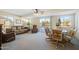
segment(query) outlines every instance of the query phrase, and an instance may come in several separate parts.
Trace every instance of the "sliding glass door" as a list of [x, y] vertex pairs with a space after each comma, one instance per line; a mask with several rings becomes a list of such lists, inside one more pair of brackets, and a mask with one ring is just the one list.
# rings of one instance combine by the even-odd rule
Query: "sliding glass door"
[[50, 28], [50, 17], [48, 16], [43, 16], [45, 17], [40, 17], [40, 27], [42, 32], [44, 32], [46, 27], [49, 28]]
[[49, 27], [50, 29], [50, 17], [48, 16], [44, 16], [46, 17], [41, 17], [40, 20], [40, 26], [43, 27]]

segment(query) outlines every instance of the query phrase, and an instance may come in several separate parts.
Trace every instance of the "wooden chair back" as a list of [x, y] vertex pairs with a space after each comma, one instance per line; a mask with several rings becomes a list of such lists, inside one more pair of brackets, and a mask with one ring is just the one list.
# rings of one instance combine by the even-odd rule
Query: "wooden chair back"
[[72, 36], [71, 37], [75, 36], [76, 32], [77, 31], [71, 30], [68, 32], [68, 36]]
[[58, 41], [62, 41], [62, 31], [60, 30], [53, 30], [53, 34], [51, 35], [53, 35], [53, 39]]

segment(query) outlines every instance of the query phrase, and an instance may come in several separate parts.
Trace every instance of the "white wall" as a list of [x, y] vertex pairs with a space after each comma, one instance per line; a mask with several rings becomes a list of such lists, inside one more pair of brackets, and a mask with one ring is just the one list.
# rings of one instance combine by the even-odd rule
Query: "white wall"
[[71, 17], [71, 25], [72, 23], [71, 27], [75, 28], [75, 14], [70, 15]]
[[79, 29], [79, 25], [78, 27], [79, 21], [79, 12], [78, 12], [76, 13], [75, 14], [75, 26], [78, 30]]
[[59, 17], [57, 16], [52, 16], [51, 20], [52, 22], [52, 29], [56, 27], [56, 23], [58, 22]]
[[76, 12], [75, 15], [75, 26], [77, 30], [76, 36], [79, 40], [79, 12]]
[[31, 19], [32, 23], [32, 25], [38, 25], [36, 26], [40, 27], [40, 18], [39, 17], [35, 17]]

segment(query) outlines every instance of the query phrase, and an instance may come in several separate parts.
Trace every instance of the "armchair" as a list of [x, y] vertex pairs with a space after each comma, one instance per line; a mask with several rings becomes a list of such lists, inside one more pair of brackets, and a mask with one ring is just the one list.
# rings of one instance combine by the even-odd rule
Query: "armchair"
[[33, 33], [37, 33], [38, 31], [37, 25], [33, 25], [32, 32]]

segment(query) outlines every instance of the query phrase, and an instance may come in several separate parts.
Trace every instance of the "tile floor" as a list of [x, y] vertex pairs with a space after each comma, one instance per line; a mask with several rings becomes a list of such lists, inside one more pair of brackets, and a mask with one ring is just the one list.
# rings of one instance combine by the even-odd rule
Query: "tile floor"
[[20, 35], [16, 35], [16, 40], [14, 40], [14, 41], [3, 44], [2, 45], [2, 49], [5, 50], [78, 50], [79, 48], [79, 40], [75, 39], [72, 39], [71, 41], [74, 45], [75, 46], [71, 46], [71, 44], [66, 44], [66, 46], [64, 47], [56, 48], [56, 45], [52, 43], [54, 42], [52, 42], [48, 39], [46, 39], [46, 36], [44, 32], [39, 32], [37, 33], [33, 33], [35, 34], [29, 33], [22, 34]]

